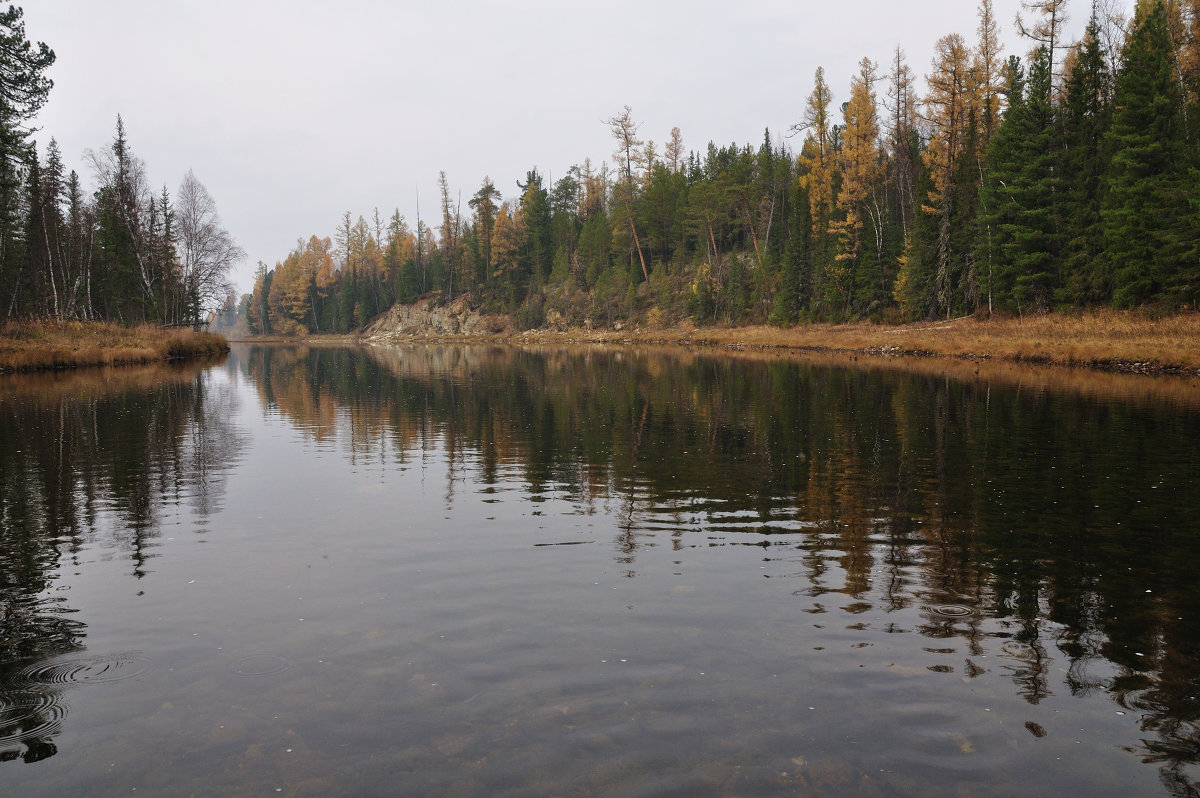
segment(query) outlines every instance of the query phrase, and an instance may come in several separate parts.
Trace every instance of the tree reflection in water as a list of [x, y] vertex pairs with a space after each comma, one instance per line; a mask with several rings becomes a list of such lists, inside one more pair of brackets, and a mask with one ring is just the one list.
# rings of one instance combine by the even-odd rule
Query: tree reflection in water
[[4, 376], [0, 379], [0, 578], [0, 760], [20, 758], [29, 763], [52, 756], [57, 750], [52, 740], [66, 715], [65, 689], [71, 678], [47, 679], [34, 665], [83, 650], [86, 628], [55, 585], [61, 567], [78, 565], [74, 557], [85, 543], [97, 542], [126, 554], [132, 576], [140, 580], [149, 570], [163, 506], [185, 503], [203, 518], [219, 509], [227, 473], [240, 452], [241, 441], [230, 421], [233, 397], [228, 385], [216, 383], [201, 366], [90, 370], [62, 375]]
[[[822, 624], [842, 617], [849, 629], [904, 634], [935, 659], [932, 669], [970, 681], [989, 673], [1031, 706], [1053, 697], [1106, 695], [1142, 724], [1130, 751], [1159, 768], [1168, 790], [1181, 796], [1196, 793], [1200, 594], [1196, 593], [1200, 418], [1193, 390], [1113, 398], [1110, 381], [1052, 386], [1023, 372], [952, 377], [888, 366], [848, 369], [822, 360], [627, 350], [428, 346], [370, 350], [274, 346], [239, 348], [230, 366], [242, 372], [267, 408], [324, 449], [340, 450], [356, 467], [396, 464], [443, 471], [447, 507], [466, 492], [520, 489], [532, 515], [541, 504], [617, 519], [606, 544], [623, 574], [636, 580], [657, 547], [677, 558], [712, 547], [760, 547], [763, 576], [786, 581], [785, 595]], [[0, 381], [0, 698], [0, 758], [33, 761], [52, 755], [72, 682], [52, 679], [35, 666], [79, 657], [87, 631], [56, 587], [59, 573], [93, 542], [120, 553], [135, 581], [152, 570], [163, 523], [178, 504], [200, 523], [218, 511], [242, 442], [229, 417], [234, 393], [219, 373], [192, 369]], [[1032, 720], [1025, 727], [1035, 738], [1047, 731]]]
[[[1194, 453], [1200, 427], [1194, 392], [1154, 383], [1144, 396], [1109, 396], [1127, 384], [1106, 375], [1052, 386], [1013, 369], [958, 379], [900, 367], [845, 368], [818, 361], [619, 349], [518, 349], [501, 347], [415, 346], [366, 350], [266, 346], [240, 351], [240, 365], [267, 404], [318, 442], [340, 441], [350, 458], [410, 463], [436, 447], [448, 455], [446, 504], [467, 481], [496, 486], [502, 473], [519, 474], [529, 498], [565, 498], [585, 513], [604, 503], [622, 521], [612, 543], [614, 559], [634, 578], [642, 548], [757, 544], [779, 575], [806, 581], [814, 612], [920, 611], [929, 652], [958, 650], [941, 641], [960, 640], [967, 657], [958, 668], [967, 680], [993, 669], [1007, 673], [1014, 691], [1032, 705], [1061, 689], [1080, 696], [1106, 690], [1119, 705], [1142, 716], [1140, 757], [1161, 764], [1164, 782], [1175, 795], [1197, 794], [1188, 768], [1200, 763], [1198, 669], [1200, 501], [1200, 462]], [[1065, 678], [1049, 672], [1065, 663]]]

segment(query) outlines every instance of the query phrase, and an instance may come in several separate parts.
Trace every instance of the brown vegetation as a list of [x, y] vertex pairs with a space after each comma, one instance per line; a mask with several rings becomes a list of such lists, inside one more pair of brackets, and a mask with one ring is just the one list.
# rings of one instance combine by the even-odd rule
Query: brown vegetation
[[1200, 314], [1188, 313], [1159, 317], [1142, 312], [1104, 310], [1079, 314], [1047, 314], [1004, 319], [967, 317], [949, 321], [890, 325], [867, 323], [810, 325], [784, 329], [766, 326], [696, 328], [686, 324], [663, 328], [641, 326], [616, 330], [529, 331], [515, 336], [521, 340], [651, 343], [675, 343], [743, 348], [788, 349], [852, 352], [883, 356], [928, 356], [975, 360], [989, 359], [1051, 365], [1080, 366], [1107, 370], [1153, 373], [1200, 373]]
[[159, 361], [143, 364], [50, 370], [32, 370], [6, 374], [0, 384], [0, 403], [17, 397], [43, 403], [56, 403], [65, 399], [90, 401], [107, 398], [124, 392], [156, 390], [166, 384], [189, 384], [210, 365], [201, 360], [171, 361]]
[[0, 372], [51, 370], [103, 365], [121, 365], [204, 357], [228, 352], [228, 344], [221, 335], [182, 328], [163, 328], [149, 324], [136, 327], [127, 327], [105, 322], [62, 322], [44, 320], [27, 322], [16, 322], [0, 325]]

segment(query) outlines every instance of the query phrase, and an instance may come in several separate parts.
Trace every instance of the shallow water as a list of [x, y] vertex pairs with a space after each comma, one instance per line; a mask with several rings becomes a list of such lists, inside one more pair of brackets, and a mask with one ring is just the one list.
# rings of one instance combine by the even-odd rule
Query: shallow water
[[633, 350], [527, 350], [443, 346], [373, 349], [242, 346], [221, 366], [0, 380], [0, 793], [14, 795], [773, 795], [1194, 795], [1200, 787], [1200, 591], [1200, 411], [1189, 402], [1099, 396], [983, 378], [962, 381], [876, 368]]

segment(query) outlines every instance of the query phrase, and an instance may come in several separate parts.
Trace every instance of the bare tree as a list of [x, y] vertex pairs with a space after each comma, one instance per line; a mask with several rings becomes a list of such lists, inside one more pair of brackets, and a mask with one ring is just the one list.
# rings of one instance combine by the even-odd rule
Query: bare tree
[[605, 121], [618, 144], [618, 149], [614, 154], [617, 160], [621, 175], [621, 193], [631, 235], [645, 280], [650, 281], [648, 272], [633, 216], [634, 174], [635, 166], [640, 167], [644, 161], [644, 142], [637, 138], [639, 125], [632, 120], [632, 112], [630, 106], [626, 105], [622, 113], [614, 116]]
[[1061, 75], [1055, 72], [1055, 63], [1056, 51], [1065, 48], [1062, 32], [1068, 20], [1066, 9], [1067, 0], [1022, 0], [1021, 5], [1024, 12], [1032, 15], [1032, 20], [1027, 22], [1019, 12], [1015, 20], [1016, 29], [1021, 36], [1033, 40], [1034, 46], [1030, 53], [1031, 60], [1039, 47], [1046, 47], [1050, 58], [1050, 70], [1052, 78], [1051, 95], [1056, 78], [1061, 80]]
[[213, 197], [189, 169], [179, 188], [175, 211], [180, 274], [185, 292], [185, 306], [176, 317], [198, 325], [203, 311], [217, 310], [231, 289], [227, 274], [232, 266], [246, 256], [222, 224]]
[[683, 142], [680, 130], [677, 126], [672, 128], [670, 138], [665, 147], [665, 156], [668, 167], [672, 173], [678, 173], [682, 168], [685, 155]]
[[1121, 63], [1121, 54], [1128, 37], [1129, 19], [1122, 6], [1120, 0], [1095, 0], [1093, 13], [1098, 24], [1100, 41], [1107, 56], [1110, 75], [1116, 75], [1119, 71]]
[[917, 133], [918, 117], [914, 73], [906, 63], [903, 51], [898, 44], [894, 53], [885, 106], [890, 113], [887, 135], [894, 172], [898, 213], [904, 238], [907, 240], [914, 223], [917, 172], [912, 147], [912, 141]]
[[442, 219], [441, 234], [441, 248], [444, 254], [444, 259], [448, 289], [448, 297], [452, 302], [454, 294], [454, 281], [458, 268], [458, 243], [460, 235], [461, 215], [458, 209], [452, 206], [449, 186], [446, 174], [443, 169], [439, 174], [438, 180], [441, 202]]

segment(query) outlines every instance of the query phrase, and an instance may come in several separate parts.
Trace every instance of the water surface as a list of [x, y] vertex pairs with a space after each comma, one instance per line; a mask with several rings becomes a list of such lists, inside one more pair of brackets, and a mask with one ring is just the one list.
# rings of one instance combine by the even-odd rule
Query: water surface
[[673, 352], [429, 346], [376, 349], [240, 346], [224, 365], [0, 381], [0, 793], [19, 795], [366, 795], [1195, 795], [1199, 789], [1200, 457], [1200, 414], [1187, 386], [1133, 397], [970, 375], [958, 379], [897, 369]]

